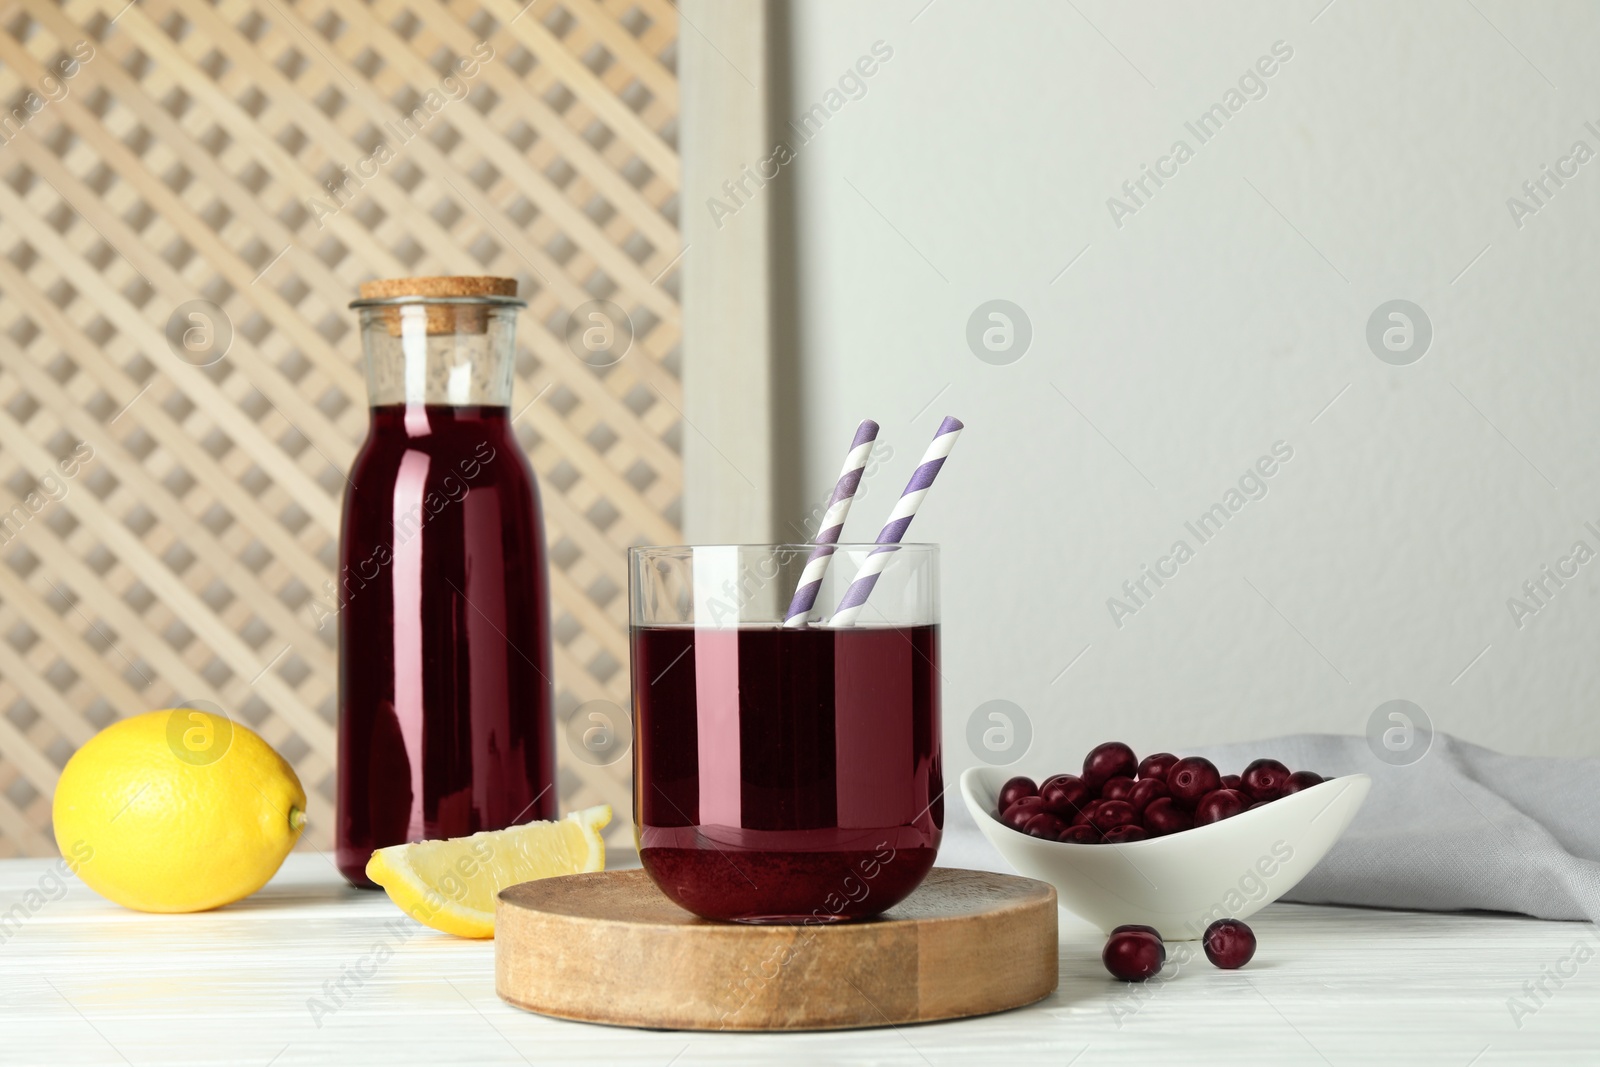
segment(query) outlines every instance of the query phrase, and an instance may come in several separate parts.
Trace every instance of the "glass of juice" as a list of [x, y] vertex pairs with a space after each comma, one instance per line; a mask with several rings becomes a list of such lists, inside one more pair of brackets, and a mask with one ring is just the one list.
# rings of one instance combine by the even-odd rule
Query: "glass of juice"
[[366, 283], [358, 300], [370, 403], [369, 431], [348, 475], [342, 518], [339, 573], [326, 612], [337, 614], [339, 640], [337, 864], [352, 885], [371, 886], [363, 870], [374, 849], [410, 841], [466, 835], [556, 816], [553, 699], [546, 557], [539, 496], [534, 474], [512, 431], [511, 402], [518, 300], [513, 279], [415, 278]]
[[[643, 547], [630, 550], [630, 628], [634, 729], [634, 815], [641, 862], [656, 885], [678, 905], [704, 918], [755, 923], [825, 923], [876, 916], [908, 896], [932, 868], [944, 821], [941, 758], [937, 546], [918, 544], [888, 546], [836, 545], [809, 622], [785, 627], [785, 611], [814, 545]], [[870, 553], [893, 552], [855, 625], [831, 627], [826, 619]]]

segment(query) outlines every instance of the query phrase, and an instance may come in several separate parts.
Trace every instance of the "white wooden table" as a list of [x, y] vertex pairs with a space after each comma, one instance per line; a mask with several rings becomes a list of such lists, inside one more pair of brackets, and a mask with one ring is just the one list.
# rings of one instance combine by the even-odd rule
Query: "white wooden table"
[[[894, 1029], [779, 1035], [639, 1031], [557, 1021], [521, 1012], [497, 1000], [493, 986], [492, 943], [457, 940], [410, 923], [382, 895], [345, 889], [327, 856], [296, 853], [267, 889], [221, 911], [185, 916], [141, 915], [108, 903], [73, 879], [57, 894], [45, 860], [0, 860], [0, 1064], [424, 1064], [615, 1063], [655, 1067], [766, 1062], [892, 1064], [1020, 1063], [1181, 1065], [1190, 1064], [1515, 1064], [1600, 1062], [1600, 958], [1588, 959], [1537, 1003], [1522, 988], [1549, 969], [1572, 970], [1576, 944], [1600, 956], [1593, 926], [1495, 916], [1454, 916], [1276, 904], [1251, 921], [1261, 944], [1256, 958], [1244, 971], [1220, 972], [1200, 958], [1169, 979], [1135, 987], [1113, 981], [1101, 970], [1097, 933], [1063, 914], [1060, 987], [1036, 1006], [986, 1018]], [[1536, 1009], [1515, 1023], [1507, 1001], [1514, 996]]]

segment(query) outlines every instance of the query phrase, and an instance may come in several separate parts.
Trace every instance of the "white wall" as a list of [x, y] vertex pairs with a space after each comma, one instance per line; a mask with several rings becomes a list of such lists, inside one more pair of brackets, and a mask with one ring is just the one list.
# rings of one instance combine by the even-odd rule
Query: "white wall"
[[[1033, 721], [1033, 761], [1072, 763], [1093, 742], [1117, 736], [1145, 751], [1306, 730], [1360, 734], [1380, 702], [1413, 699], [1441, 729], [1512, 753], [1600, 753], [1599, 561], [1517, 628], [1506, 601], [1580, 539], [1600, 551], [1600, 420], [1594, 239], [1600, 219], [1600, 160], [1590, 163], [1519, 229], [1505, 201], [1581, 138], [1598, 152], [1600, 12], [1590, 5], [1350, 0], [1208, 5], [1033, 2], [805, 0], [792, 15], [792, 110], [809, 108], [880, 39], [894, 54], [783, 171], [798, 208], [801, 349], [800, 410], [798, 502], [825, 494], [857, 419], [875, 417], [896, 452], [853, 517], [847, 537], [869, 541], [942, 415], [957, 414], [969, 426], [913, 530], [945, 546], [945, 698], [950, 771], [969, 765], [966, 719], [985, 700], [1014, 700]], [[1433, 321], [1432, 349], [1410, 367], [1381, 363], [1364, 340], [1368, 315], [1394, 297], [1416, 301]], [[968, 315], [993, 297], [1015, 301], [1032, 320], [1032, 348], [1011, 366], [981, 363], [965, 342]], [[1184, 528], [1280, 440], [1294, 458], [1203, 548]], [[1279, 40], [1294, 53], [1209, 144], [1184, 129]], [[1106, 600], [1183, 537], [1197, 553], [1137, 614], [1114, 626]], [[1182, 137], [1195, 157], [1118, 229], [1106, 200]]]

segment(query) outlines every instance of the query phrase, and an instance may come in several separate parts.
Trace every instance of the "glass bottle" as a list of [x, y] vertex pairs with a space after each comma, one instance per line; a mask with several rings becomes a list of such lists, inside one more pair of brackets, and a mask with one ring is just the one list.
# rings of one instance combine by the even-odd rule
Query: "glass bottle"
[[512, 431], [510, 412], [518, 300], [513, 279], [422, 278], [363, 283], [359, 311], [370, 405], [370, 431], [351, 468], [344, 502], [336, 592], [339, 622], [339, 674], [337, 863], [352, 885], [371, 887], [363, 870], [374, 849], [403, 842], [459, 836], [555, 816], [557, 807], [547, 569], [541, 509], [535, 476]]

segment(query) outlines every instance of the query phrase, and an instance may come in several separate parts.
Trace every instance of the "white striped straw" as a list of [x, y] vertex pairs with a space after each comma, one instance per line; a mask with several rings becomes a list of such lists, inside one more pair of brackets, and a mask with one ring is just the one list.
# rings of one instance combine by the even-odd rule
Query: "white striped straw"
[[952, 417], [945, 417], [877, 539], [880, 547], [870, 554], [843, 597], [831, 621], [832, 626], [841, 627], [854, 625], [881, 572], [886, 568], [896, 545], [902, 540], [918, 508], [963, 428], [963, 423]]
[[864, 420], [858, 427], [814, 541], [815, 547], [800, 578], [786, 617], [785, 626], [794, 628], [803, 626], [817, 598], [822, 581], [841, 533], [880, 426], [871, 420]]

